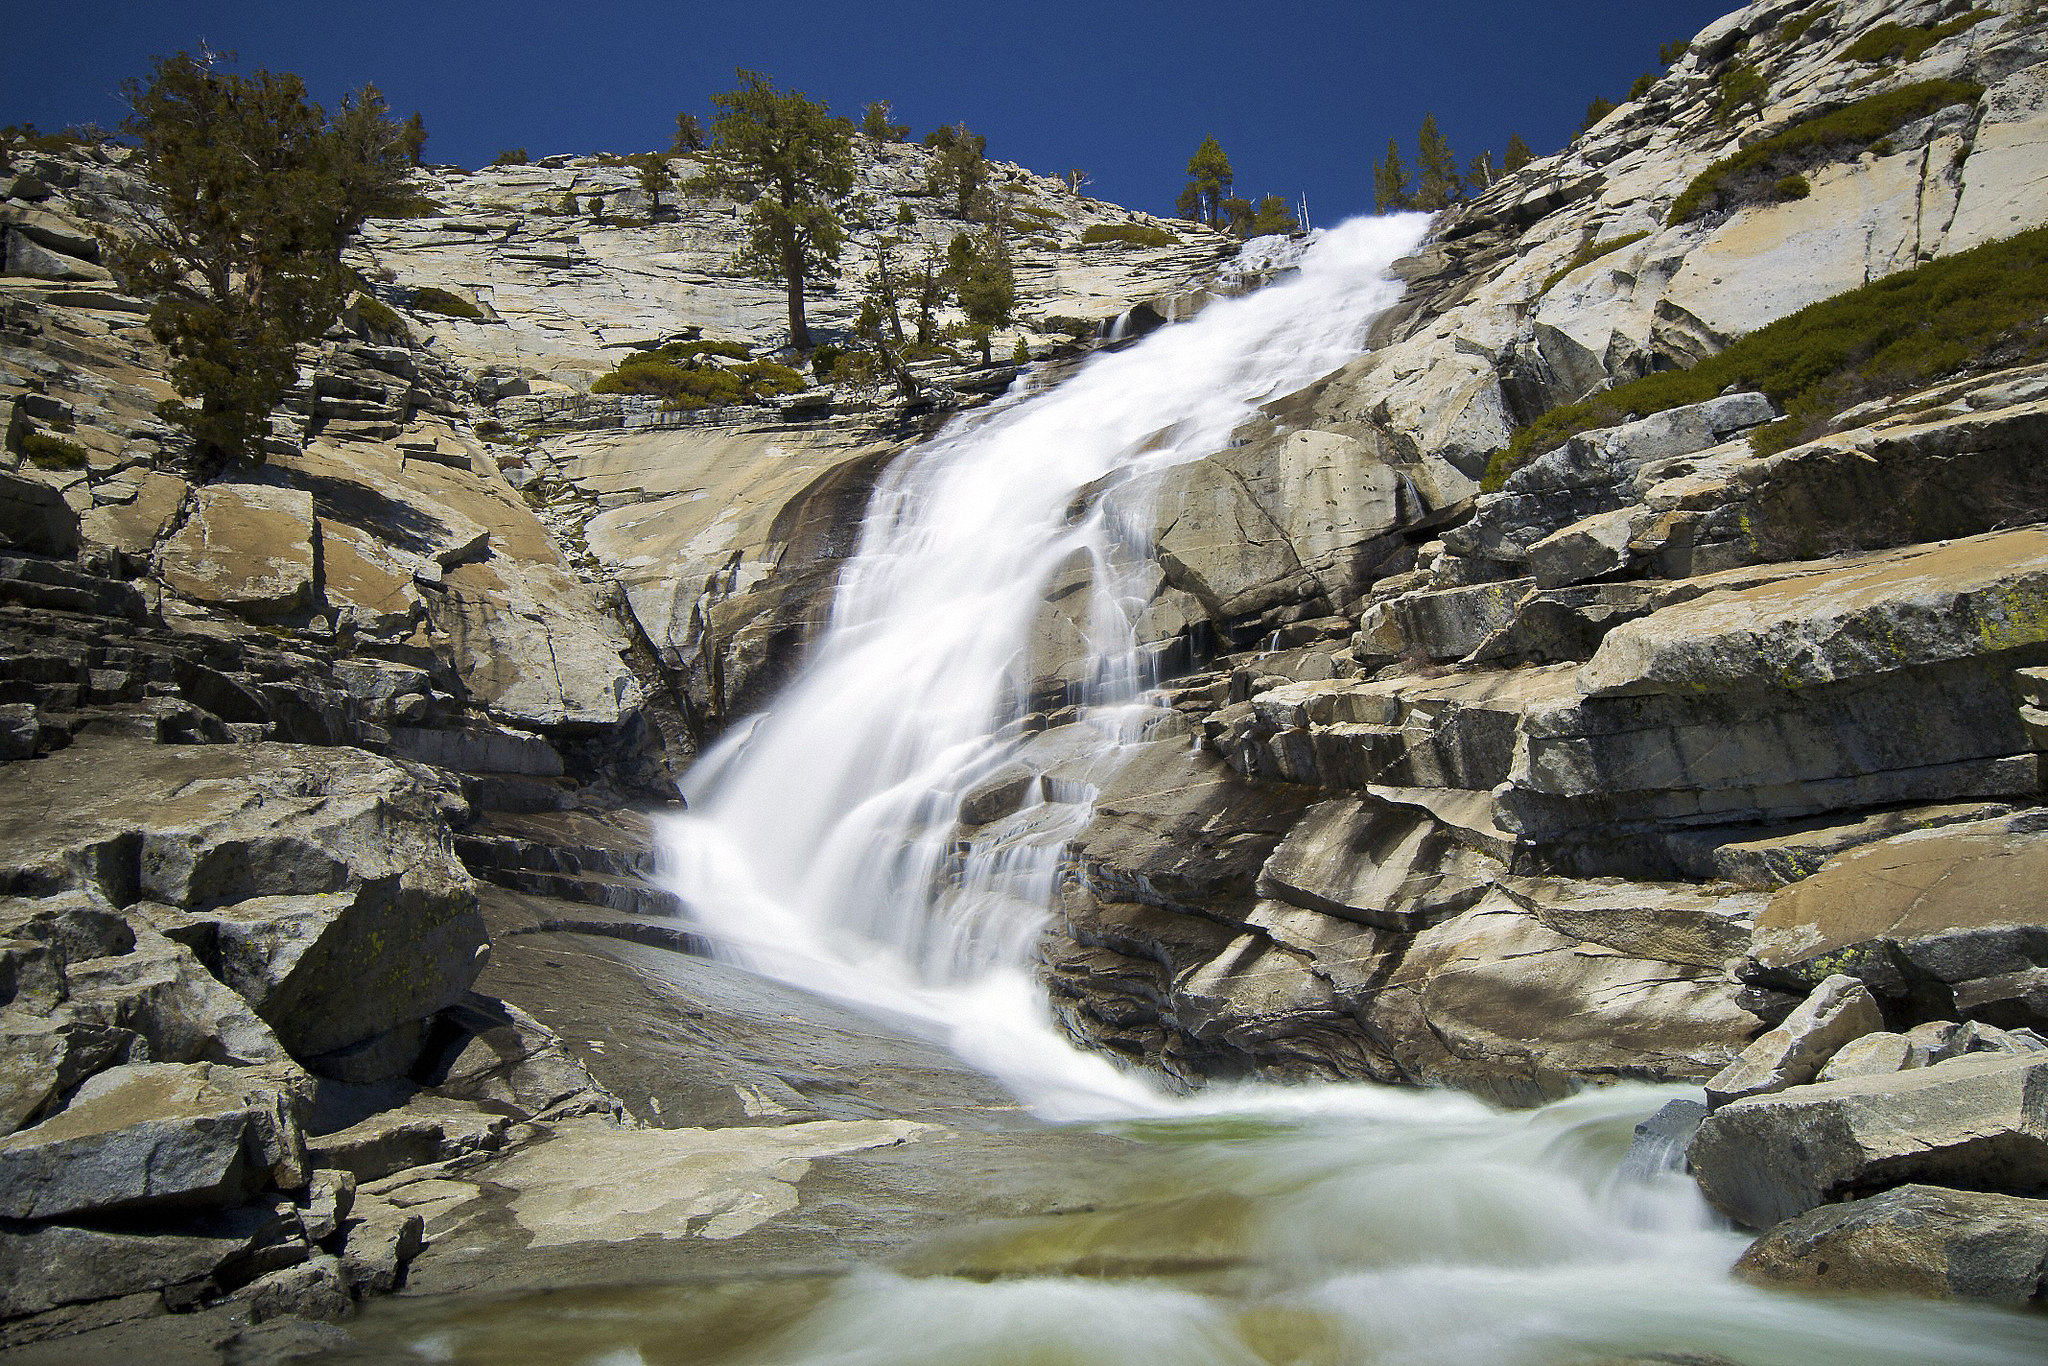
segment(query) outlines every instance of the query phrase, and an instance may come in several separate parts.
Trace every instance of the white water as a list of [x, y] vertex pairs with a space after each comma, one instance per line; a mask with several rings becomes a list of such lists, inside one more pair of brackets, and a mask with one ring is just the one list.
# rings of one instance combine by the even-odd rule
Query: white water
[[[1213, 453], [1259, 401], [1296, 389], [1356, 355], [1372, 316], [1396, 297], [1384, 268], [1418, 240], [1421, 219], [1354, 222], [1319, 237], [1295, 276], [1095, 360], [1052, 392], [1013, 396], [898, 461], [877, 492], [816, 655], [771, 709], [704, 757], [665, 839], [678, 890], [721, 953], [758, 971], [875, 1011], [947, 1044], [1051, 1120], [1133, 1121], [1162, 1194], [1155, 1206], [1061, 1217], [1045, 1251], [1029, 1237], [987, 1250], [988, 1271], [861, 1271], [805, 1307], [766, 1347], [686, 1349], [688, 1333], [640, 1306], [605, 1333], [584, 1322], [561, 1360], [806, 1362], [819, 1366], [1095, 1363], [1241, 1366], [1591, 1362], [1629, 1351], [1712, 1352], [1749, 1365], [2019, 1363], [2048, 1359], [2045, 1321], [1970, 1308], [1768, 1295], [1725, 1274], [1746, 1241], [1711, 1216], [1686, 1178], [1623, 1182], [1615, 1173], [1632, 1123], [1677, 1089], [1613, 1088], [1529, 1113], [1503, 1114], [1467, 1097], [1370, 1087], [1236, 1088], [1180, 1100], [1066, 1043], [1025, 966], [1054, 894], [1060, 849], [1087, 816], [1083, 806], [1045, 806], [1035, 837], [960, 853], [955, 847], [959, 798], [1002, 765], [1017, 743], [997, 734], [1018, 711], [1022, 644], [1053, 572], [1078, 549], [1098, 567], [1089, 627], [1100, 665], [1089, 697], [1107, 749], [1119, 743], [1115, 704], [1142, 684], [1110, 555], [1117, 533], [1094, 514], [1068, 521], [1077, 492], [1119, 471], [1137, 472]], [[1139, 1271], [1207, 1251], [1213, 1270]], [[1134, 1270], [1076, 1272], [1123, 1258]]]
[[[1056, 569], [1079, 551], [1097, 566], [1087, 625], [1098, 664], [1085, 701], [1112, 705], [1143, 686], [1128, 619], [1142, 604], [1126, 600], [1109, 561], [1119, 532], [1097, 511], [1069, 521], [1077, 493], [1102, 479], [1195, 460], [1221, 449], [1258, 403], [1301, 387], [1359, 354], [1370, 319], [1399, 295], [1385, 268], [1418, 242], [1427, 220], [1415, 215], [1350, 223], [1315, 240], [1292, 277], [1253, 295], [1225, 301], [1120, 353], [1099, 356], [1049, 393], [1013, 395], [896, 462], [877, 491], [814, 657], [767, 713], [704, 757], [685, 786], [691, 810], [666, 832], [677, 890], [721, 953], [769, 975], [894, 1016], [950, 1045], [1049, 1119], [1161, 1114], [1168, 1103], [1143, 1081], [1069, 1045], [1052, 1025], [1026, 967], [1055, 888], [1060, 850], [1086, 817], [1085, 806], [1050, 806], [1033, 837], [957, 856], [954, 824], [961, 796], [1001, 766], [1017, 744], [994, 733], [1020, 710], [1024, 641]], [[1118, 739], [1113, 706], [1093, 711], [1108, 747]]]

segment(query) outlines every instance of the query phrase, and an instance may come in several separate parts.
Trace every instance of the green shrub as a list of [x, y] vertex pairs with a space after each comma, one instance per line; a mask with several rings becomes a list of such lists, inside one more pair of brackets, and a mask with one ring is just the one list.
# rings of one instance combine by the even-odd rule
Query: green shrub
[[829, 381], [837, 369], [845, 354], [844, 348], [834, 343], [822, 343], [814, 350], [810, 362], [813, 373], [820, 381]]
[[1591, 262], [1628, 246], [1649, 236], [1649, 232], [1645, 230], [1632, 233], [1586, 246], [1546, 278], [1538, 292], [1538, 297], [1545, 294], [1562, 279]]
[[1716, 120], [1721, 123], [1730, 123], [1743, 108], [1761, 109], [1768, 92], [1768, 83], [1754, 64], [1742, 63], [1728, 68], [1717, 78], [1717, 91]]
[[1787, 44], [1795, 43], [1805, 36], [1815, 23], [1832, 14], [1834, 5], [1821, 5], [1809, 9], [1787, 20], [1780, 30], [1779, 35], [1782, 41]]
[[409, 337], [411, 332], [400, 316], [380, 300], [365, 292], [359, 292], [353, 298], [350, 306], [363, 325], [372, 331], [388, 336]]
[[1013, 364], [1022, 365], [1029, 363], [1030, 359], [1029, 349], [1021, 333], [1016, 339], [1011, 358]]
[[729, 342], [699, 341], [672, 344], [655, 351], [632, 354], [592, 384], [592, 393], [638, 394], [663, 398], [670, 408], [693, 409], [760, 401], [776, 395], [799, 392], [807, 386], [800, 372], [770, 360], [749, 360], [731, 368], [691, 363], [708, 354], [739, 360], [749, 355], [745, 347]]
[[912, 225], [915, 221], [915, 215], [910, 203], [904, 202], [899, 204], [895, 221], [900, 225]]
[[440, 216], [442, 207], [428, 195], [415, 191], [407, 191], [380, 206], [379, 212], [372, 216], [387, 219], [411, 219], [430, 218]]
[[88, 464], [88, 453], [83, 446], [42, 431], [31, 431], [21, 439], [20, 448], [24, 458], [41, 467], [51, 469], [83, 469]]
[[1915, 61], [1934, 45], [1995, 15], [1997, 11], [1986, 8], [1977, 8], [1943, 24], [1927, 26], [1910, 26], [1889, 22], [1873, 26], [1842, 51], [1839, 58], [1845, 62], [1875, 64], [1897, 60], [1907, 64]]
[[1774, 188], [1779, 198], [1786, 201], [1802, 199], [1811, 196], [1811, 184], [1806, 175], [1795, 173], [1784, 177], [1777, 181]]
[[487, 316], [476, 304], [448, 290], [432, 286], [418, 288], [409, 304], [413, 312], [430, 313], [479, 321]]
[[1688, 370], [1659, 372], [1552, 411], [1517, 432], [1509, 445], [1494, 452], [1481, 487], [1496, 492], [1516, 469], [1581, 432], [1711, 398], [1732, 387], [1763, 392], [1787, 412], [1787, 424], [1760, 438], [1766, 447], [1782, 450], [1844, 407], [1880, 395], [1900, 393], [1971, 366], [2019, 364], [2048, 357], [2048, 228], [2040, 228], [1905, 271], [1808, 306], [1753, 333]]
[[1142, 224], [1124, 223], [1120, 224], [1093, 224], [1083, 231], [1081, 238], [1082, 244], [1114, 243], [1142, 247], [1167, 247], [1179, 244], [1179, 239], [1164, 229]]
[[490, 164], [494, 167], [523, 166], [529, 164], [528, 150], [522, 147], [500, 151]]
[[1646, 72], [1639, 76], [1631, 85], [1625, 97], [1625, 101], [1634, 101], [1640, 99], [1652, 89], [1657, 79], [1656, 73], [1650, 73]]
[[1806, 118], [1706, 168], [1673, 202], [1666, 219], [1673, 225], [1755, 200], [1783, 177], [1870, 150], [1897, 128], [1952, 104], [1975, 102], [1984, 88], [1971, 82], [1936, 80], [1912, 84]]
[[1009, 209], [1014, 216], [1028, 220], [1040, 225], [1062, 221], [1062, 216], [1057, 210], [1047, 206], [1029, 203], [1012, 203]]

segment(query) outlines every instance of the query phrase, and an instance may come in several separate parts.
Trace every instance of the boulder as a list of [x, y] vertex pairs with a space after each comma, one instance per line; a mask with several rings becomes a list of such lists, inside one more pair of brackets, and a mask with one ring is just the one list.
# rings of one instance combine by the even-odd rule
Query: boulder
[[314, 1166], [348, 1173], [359, 1183], [374, 1181], [406, 1168], [422, 1166], [471, 1152], [494, 1151], [502, 1147], [514, 1119], [509, 1115], [477, 1103], [421, 1093], [400, 1106], [376, 1113], [344, 1129], [310, 1138], [307, 1157]]
[[554, 1033], [525, 1012], [505, 1002], [473, 992], [441, 1015], [441, 1028], [455, 1037], [416, 1074], [443, 1096], [507, 1108], [526, 1117], [558, 1117], [579, 1113], [621, 1114], [619, 1102], [600, 1086]]
[[227, 1207], [272, 1183], [288, 1189], [303, 1183], [306, 1171], [298, 1094], [254, 1069], [147, 1063], [115, 1067], [87, 1081], [61, 1113], [0, 1140], [0, 1218], [46, 1219], [91, 1212], [173, 1207]]
[[1887, 1075], [1916, 1065], [1916, 1049], [1905, 1034], [1878, 1031], [1853, 1039], [1836, 1051], [1816, 1077], [1818, 1081], [1829, 1082], [1858, 1077]]
[[1812, 1081], [1836, 1052], [1850, 1041], [1882, 1029], [1884, 1021], [1875, 999], [1855, 978], [1839, 975], [1825, 979], [1781, 1024], [1753, 1041], [1736, 1060], [1706, 1083], [1709, 1105], [1717, 1107], [1744, 1096], [1780, 1091]]
[[341, 1258], [323, 1254], [258, 1278], [240, 1291], [236, 1298], [246, 1304], [250, 1323], [260, 1323], [283, 1316], [332, 1322], [346, 1317], [355, 1308]]
[[2030, 1307], [2048, 1299], [2048, 1200], [1911, 1183], [1867, 1198], [1821, 1206], [1773, 1227], [1744, 1253], [1734, 1269], [1737, 1276], [1757, 1283], [1801, 1290], [1893, 1295], [1902, 1294]]
[[1381, 928], [1412, 931], [1456, 914], [1480, 900], [1502, 872], [1497, 862], [1462, 845], [1425, 813], [1389, 806], [1371, 799], [1337, 798], [1308, 809], [1262, 867], [1256, 885], [1260, 895]]
[[0, 1318], [11, 1318], [67, 1305], [199, 1283], [217, 1289], [232, 1289], [253, 1275], [305, 1258], [305, 1244], [292, 1225], [272, 1206], [258, 1205], [210, 1213], [168, 1224], [122, 1222], [100, 1228], [49, 1224], [0, 1226]]
[[[145, 899], [168, 907], [173, 930], [213, 972], [246, 998], [289, 1050], [303, 1057], [330, 1052], [417, 1022], [460, 999], [481, 966], [486, 940], [471, 881], [455, 856], [437, 795], [415, 771], [356, 749], [266, 744], [186, 747], [85, 739], [68, 749], [14, 769], [0, 799], [0, 890], [42, 894], [68, 889], [91, 891], [114, 905]], [[99, 978], [134, 975], [118, 959], [92, 971]]]
[[1649, 1118], [1635, 1125], [1629, 1149], [1619, 1169], [1623, 1177], [1639, 1181], [1646, 1180], [1662, 1173], [1685, 1170], [1687, 1150], [1700, 1125], [1709, 1113], [1707, 1106], [1692, 1100], [1680, 1099], [1668, 1102]]
[[79, 544], [79, 518], [56, 489], [40, 481], [0, 471], [0, 546], [40, 555], [67, 557], [75, 553]]
[[2037, 892], [2048, 876], [2048, 832], [2032, 814], [2023, 814], [1915, 831], [1847, 850], [1812, 876], [1779, 891], [1758, 919], [1754, 944], [1755, 978], [1774, 985], [1793, 985], [1836, 970], [1855, 974], [1883, 999], [1922, 1018], [1971, 1018], [2006, 1027], [2048, 1027], [2048, 914]]
[[1706, 1197], [1722, 1212], [1747, 1227], [1766, 1228], [1828, 1202], [1913, 1182], [1992, 1190], [2031, 1191], [2048, 1184], [2048, 1055], [1959, 1057], [1924, 1069], [1803, 1086], [1733, 1101], [1710, 1114], [1689, 1150], [1689, 1159]]
[[158, 570], [167, 586], [194, 602], [260, 618], [290, 616], [313, 607], [316, 557], [313, 496], [307, 491], [270, 485], [216, 484], [199, 488], [191, 515], [162, 547]]
[[386, 1293], [401, 1285], [407, 1266], [426, 1245], [423, 1216], [406, 1210], [384, 1198], [367, 1195], [359, 1200], [346, 1223], [342, 1265], [344, 1281], [353, 1294]]

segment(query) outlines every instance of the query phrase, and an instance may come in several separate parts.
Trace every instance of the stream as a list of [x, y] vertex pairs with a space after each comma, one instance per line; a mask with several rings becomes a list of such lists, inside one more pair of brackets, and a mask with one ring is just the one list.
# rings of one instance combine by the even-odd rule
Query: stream
[[1000, 1083], [1033, 1117], [1004, 1131], [1016, 1145], [1078, 1133], [1124, 1144], [1115, 1190], [1013, 1218], [964, 1218], [847, 1269], [744, 1270], [689, 1282], [527, 1296], [394, 1320], [413, 1360], [622, 1365], [804, 1363], [808, 1366], [1138, 1366], [1374, 1366], [1656, 1362], [1799, 1366], [2048, 1361], [2048, 1317], [1904, 1300], [1810, 1298], [1756, 1289], [1727, 1275], [1748, 1240], [1714, 1216], [1682, 1174], [1621, 1175], [1633, 1125], [1688, 1087], [1612, 1086], [1529, 1111], [1503, 1111], [1464, 1095], [1360, 1085], [1222, 1087], [1183, 1097], [1068, 1043], [1031, 974], [1032, 953], [1057, 893], [1063, 849], [1089, 818], [1088, 792], [1061, 792], [961, 843], [959, 804], [1027, 744], [1028, 643], [1048, 586], [1065, 566], [1089, 566], [1080, 621], [1094, 659], [1069, 691], [1106, 759], [1137, 736], [1132, 702], [1152, 680], [1131, 626], [1149, 591], [1131, 547], [1143, 531], [1090, 492], [1216, 452], [1261, 403], [1296, 390], [1360, 354], [1372, 319], [1399, 296], [1388, 267], [1420, 242], [1423, 217], [1359, 220], [1317, 235], [1280, 280], [1093, 360], [1052, 389], [1018, 389], [896, 461], [875, 493], [826, 630], [784, 695], [700, 760], [664, 836], [675, 887], [721, 960], [884, 1018]]

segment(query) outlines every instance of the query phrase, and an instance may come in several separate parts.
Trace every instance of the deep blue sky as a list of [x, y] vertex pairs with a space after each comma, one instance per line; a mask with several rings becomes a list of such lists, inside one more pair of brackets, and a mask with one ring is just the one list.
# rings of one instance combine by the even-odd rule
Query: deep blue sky
[[543, 154], [665, 147], [679, 108], [708, 115], [708, 94], [731, 87], [735, 66], [752, 67], [853, 117], [870, 98], [887, 97], [916, 134], [960, 119], [987, 136], [990, 155], [1053, 174], [1080, 165], [1095, 175], [1089, 192], [1135, 207], [1170, 214], [1195, 145], [1213, 132], [1233, 161], [1241, 194], [1307, 194], [1312, 217], [1323, 222], [1371, 208], [1371, 165], [1398, 134], [1411, 161], [1415, 126], [1432, 110], [1462, 158], [1520, 132], [1540, 154], [1563, 145], [1595, 95], [1619, 99], [1636, 75], [1655, 68], [1659, 43], [1691, 34], [1734, 6], [1733, 0], [1446, 0], [1395, 5], [1366, 0], [1285, 0], [1269, 8], [1194, 0], [1032, 0], [1028, 3], [724, 0], [719, 3], [555, 4], [421, 0], [404, 3], [70, 0], [0, 0], [0, 124], [30, 121], [47, 130], [85, 121], [119, 123], [121, 78], [145, 73], [149, 56], [205, 44], [238, 53], [242, 67], [298, 71], [322, 103], [370, 80], [401, 114], [420, 109], [429, 131], [428, 159], [476, 166], [509, 146]]

